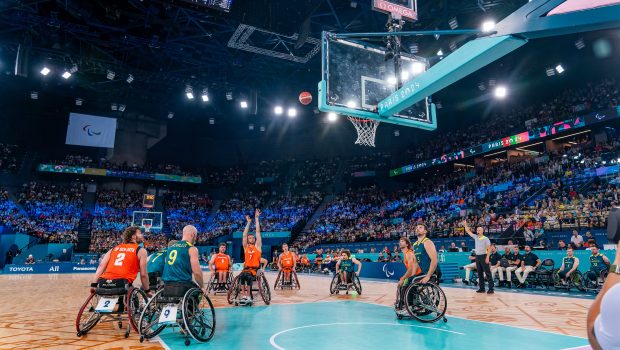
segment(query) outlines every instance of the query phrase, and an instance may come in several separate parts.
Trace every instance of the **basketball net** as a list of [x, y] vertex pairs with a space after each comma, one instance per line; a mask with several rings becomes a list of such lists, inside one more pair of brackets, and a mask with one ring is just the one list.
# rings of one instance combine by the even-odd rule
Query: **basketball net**
[[354, 144], [371, 147], [375, 147], [375, 137], [377, 128], [380, 123], [379, 121], [370, 119], [365, 119], [357, 118], [349, 116], [348, 118], [356, 129], [358, 136]]
[[148, 224], [146, 223], [142, 226], [144, 226], [145, 232], [150, 232], [150, 227], [151, 229], [152, 224]]

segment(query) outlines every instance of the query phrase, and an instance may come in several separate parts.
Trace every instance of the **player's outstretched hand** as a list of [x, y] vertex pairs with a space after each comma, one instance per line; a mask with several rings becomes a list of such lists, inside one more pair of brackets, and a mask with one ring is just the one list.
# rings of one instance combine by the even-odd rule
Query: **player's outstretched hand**
[[246, 219], [248, 224], [251, 223], [251, 217], [248, 215], [246, 215]]
[[255, 218], [258, 219], [261, 213], [261, 211], [257, 208], [255, 211]]

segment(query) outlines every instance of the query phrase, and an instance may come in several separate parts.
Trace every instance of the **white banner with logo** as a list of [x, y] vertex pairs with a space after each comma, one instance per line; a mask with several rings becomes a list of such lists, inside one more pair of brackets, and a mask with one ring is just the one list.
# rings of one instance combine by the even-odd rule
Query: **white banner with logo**
[[66, 144], [95, 147], [114, 148], [116, 128], [117, 128], [117, 119], [76, 113], [70, 113], [66, 139]]

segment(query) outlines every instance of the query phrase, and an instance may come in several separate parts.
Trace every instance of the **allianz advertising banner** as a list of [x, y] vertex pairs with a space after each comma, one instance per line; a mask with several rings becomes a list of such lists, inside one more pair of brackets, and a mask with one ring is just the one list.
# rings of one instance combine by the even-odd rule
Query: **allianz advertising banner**
[[117, 119], [74, 113], [70, 113], [70, 115], [66, 138], [66, 144], [74, 145], [109, 148], [114, 148], [115, 139], [115, 135], [117, 127]]

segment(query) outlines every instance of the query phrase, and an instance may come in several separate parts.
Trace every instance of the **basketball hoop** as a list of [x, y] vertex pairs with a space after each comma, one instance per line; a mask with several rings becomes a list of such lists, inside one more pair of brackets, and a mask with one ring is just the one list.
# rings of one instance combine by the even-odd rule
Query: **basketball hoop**
[[148, 232], [146, 233], [150, 232], [150, 228], [152, 227], [152, 224], [146, 223], [144, 223], [143, 226], [145, 230], [145, 232]]
[[354, 144], [371, 147], [375, 147], [375, 137], [377, 128], [380, 123], [379, 121], [370, 119], [364, 119], [352, 117], [349, 116], [348, 118], [355, 127], [358, 135], [358, 136]]

